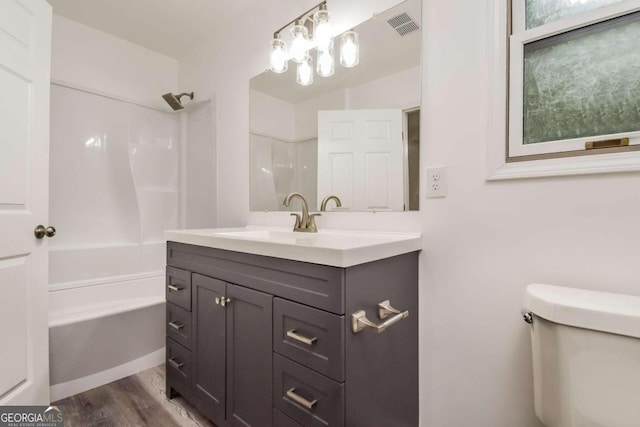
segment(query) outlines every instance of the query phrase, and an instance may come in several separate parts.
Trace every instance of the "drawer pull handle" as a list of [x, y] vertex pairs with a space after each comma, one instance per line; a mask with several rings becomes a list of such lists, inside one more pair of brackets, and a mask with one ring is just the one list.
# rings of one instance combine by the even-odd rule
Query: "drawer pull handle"
[[409, 311], [400, 311], [390, 306], [389, 300], [386, 300], [378, 304], [378, 315], [384, 322], [377, 324], [369, 320], [366, 316], [365, 311], [361, 310], [352, 314], [352, 332], [357, 333], [367, 328], [370, 328], [379, 333], [383, 332], [390, 326], [409, 316]]
[[308, 338], [297, 333], [295, 329], [290, 329], [292, 330], [287, 331], [286, 335], [291, 338], [308, 345], [310, 346], [314, 344], [317, 339], [316, 337]]
[[184, 363], [180, 362], [177, 362], [175, 359], [171, 358], [168, 361], [172, 366], [179, 370], [183, 367]]
[[172, 328], [176, 330], [180, 330], [184, 328], [184, 325], [179, 323], [176, 323], [172, 321], [167, 324]]
[[306, 399], [295, 393], [295, 388], [291, 388], [286, 392], [286, 396], [305, 407], [308, 409], [313, 409], [313, 408], [317, 403], [317, 399], [310, 401]]
[[181, 291], [185, 288], [183, 288], [173, 285], [168, 285], [167, 288], [171, 291], [176, 292]]

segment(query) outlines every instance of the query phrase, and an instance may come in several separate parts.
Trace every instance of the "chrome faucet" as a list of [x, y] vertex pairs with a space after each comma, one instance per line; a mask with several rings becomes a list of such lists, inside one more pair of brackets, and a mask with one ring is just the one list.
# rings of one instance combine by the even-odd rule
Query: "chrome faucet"
[[289, 207], [290, 203], [293, 198], [299, 198], [301, 203], [302, 212], [301, 215], [295, 213], [291, 213], [291, 216], [295, 216], [296, 220], [293, 230], [295, 232], [310, 232], [314, 233], [317, 232], [317, 226], [315, 222], [315, 217], [321, 214], [309, 214], [308, 205], [307, 201], [301, 194], [297, 193], [289, 193], [285, 198], [283, 204], [285, 207]]
[[342, 205], [341, 201], [337, 196], [333, 195], [329, 195], [322, 200], [321, 205], [321, 211], [326, 211], [326, 208], [329, 201], [334, 200], [335, 200], [336, 204], [336, 207], [342, 207]]

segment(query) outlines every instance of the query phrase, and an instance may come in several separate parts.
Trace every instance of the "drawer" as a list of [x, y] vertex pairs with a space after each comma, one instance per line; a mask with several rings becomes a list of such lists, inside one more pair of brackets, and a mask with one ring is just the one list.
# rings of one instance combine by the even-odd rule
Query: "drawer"
[[345, 416], [344, 384], [339, 383], [297, 363], [277, 354], [273, 354], [273, 401], [275, 408], [279, 410], [297, 422], [307, 427], [328, 427], [344, 426]]
[[274, 408], [273, 409], [273, 427], [303, 427], [302, 425], [296, 422], [280, 411]]
[[345, 293], [345, 269], [341, 268], [258, 255], [242, 253], [174, 242], [167, 242], [167, 261], [168, 265], [250, 288], [276, 296], [295, 301], [340, 315], [345, 313], [344, 297]]
[[166, 283], [167, 287], [166, 292], [166, 300], [183, 308], [186, 310], [191, 311], [191, 274], [190, 272], [172, 267], [167, 267], [166, 274]]
[[185, 385], [190, 385], [192, 376], [192, 359], [190, 351], [170, 338], [167, 338], [166, 353], [166, 368], [167, 376], [170, 376], [172, 379]]
[[166, 333], [168, 337], [173, 339], [188, 349], [191, 349], [192, 337], [192, 332], [191, 313], [188, 311], [178, 306], [171, 303], [166, 304], [167, 309], [166, 322], [167, 322], [166, 329]]
[[300, 304], [278, 298], [274, 298], [273, 314], [274, 318], [274, 351], [329, 377], [339, 382], [344, 382], [345, 352], [344, 348], [345, 336], [345, 324], [344, 316], [339, 316]]

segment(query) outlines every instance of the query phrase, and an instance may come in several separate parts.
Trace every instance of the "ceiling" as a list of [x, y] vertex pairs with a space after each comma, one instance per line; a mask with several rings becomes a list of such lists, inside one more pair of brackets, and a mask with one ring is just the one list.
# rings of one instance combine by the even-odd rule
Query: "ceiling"
[[[368, 82], [420, 65], [421, 53], [421, 29], [402, 37], [387, 23], [388, 19], [405, 12], [418, 24], [421, 20], [421, 5], [420, 0], [408, 0], [395, 7], [368, 20], [354, 28], [359, 34], [360, 46], [360, 64], [353, 68], [344, 68], [337, 63], [334, 76], [325, 79], [314, 74], [314, 83], [310, 86], [302, 86], [296, 83], [296, 64], [290, 61], [287, 73], [279, 74], [267, 71], [251, 79], [251, 89], [264, 93], [268, 95], [294, 104], [340, 89], [356, 87]], [[339, 49], [336, 49], [336, 61], [339, 62]]]
[[164, 54], [178, 59], [184, 56], [193, 45], [205, 40], [211, 35], [212, 29], [222, 25], [228, 17], [242, 12], [260, 0], [48, 0], [56, 14]]

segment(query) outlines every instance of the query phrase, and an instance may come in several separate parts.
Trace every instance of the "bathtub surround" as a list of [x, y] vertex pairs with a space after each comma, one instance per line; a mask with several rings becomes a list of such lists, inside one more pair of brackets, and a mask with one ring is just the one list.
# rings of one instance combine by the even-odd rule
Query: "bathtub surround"
[[[49, 321], [51, 376], [51, 394], [57, 399], [99, 386], [161, 363], [164, 358], [164, 252], [163, 229], [193, 224], [208, 226], [202, 215], [212, 222], [213, 190], [211, 143], [213, 114], [208, 100], [197, 99], [179, 114], [173, 112], [160, 96], [178, 87], [176, 60], [61, 17], [54, 15], [51, 99], [50, 212], [51, 221], [58, 221], [59, 233], [50, 246], [49, 293], [50, 304]], [[196, 181], [187, 171], [192, 164], [202, 180]]]
[[[492, 29], [499, 21], [492, 15], [498, 0], [423, 1], [423, 35], [421, 183], [426, 181], [424, 170], [429, 165], [448, 166], [448, 198], [422, 200], [420, 213], [325, 213], [317, 220], [320, 228], [420, 231], [425, 235], [420, 274], [420, 322], [421, 426], [541, 427], [534, 413], [529, 331], [519, 315], [525, 285], [539, 281], [640, 296], [637, 284], [637, 244], [640, 234], [636, 213], [640, 210], [640, 203], [635, 190], [640, 184], [637, 174], [604, 175], [498, 182], [488, 182], [487, 146], [505, 146], [503, 132], [490, 133], [489, 121], [492, 114], [505, 114], [492, 104], [496, 96], [490, 89], [491, 45], [504, 36]], [[263, 39], [294, 6], [302, 11], [314, 3], [309, 0], [293, 6], [291, 1], [276, 0], [255, 6], [254, 13], [245, 17], [246, 31], [234, 33], [234, 43], [228, 43], [229, 28], [220, 27], [210, 40], [180, 60], [180, 84], [197, 92], [215, 93], [219, 104], [217, 136], [218, 176], [224, 177], [218, 190], [218, 226], [241, 226], [248, 223], [286, 226], [290, 220], [288, 213], [249, 213], [249, 79], [263, 71], [268, 60]], [[480, 391], [468, 384], [491, 384]], [[611, 210], [624, 213], [611, 220]]]

